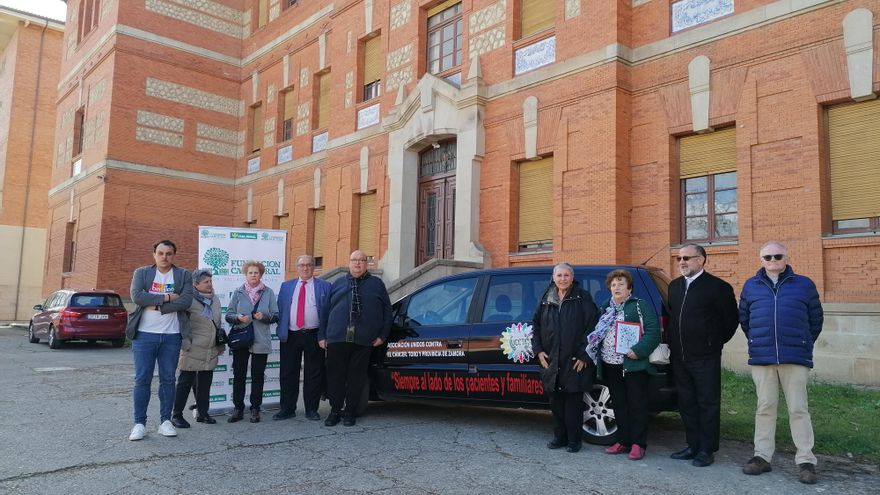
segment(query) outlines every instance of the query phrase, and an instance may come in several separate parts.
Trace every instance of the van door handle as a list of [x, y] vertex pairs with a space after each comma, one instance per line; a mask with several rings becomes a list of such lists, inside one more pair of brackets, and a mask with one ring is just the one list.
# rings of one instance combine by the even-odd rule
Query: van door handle
[[447, 341], [447, 348], [461, 348], [462, 346], [463, 340], [461, 339], [451, 339]]

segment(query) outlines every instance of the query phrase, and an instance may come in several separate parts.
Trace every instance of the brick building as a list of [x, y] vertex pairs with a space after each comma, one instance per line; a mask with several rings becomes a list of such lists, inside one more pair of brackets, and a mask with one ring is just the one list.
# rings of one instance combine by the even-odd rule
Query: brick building
[[61, 22], [0, 5], [0, 250], [4, 255], [4, 267], [0, 272], [0, 321], [28, 319], [32, 313], [32, 307], [41, 297], [44, 274], [44, 253], [46, 244], [47, 202], [53, 152], [55, 116], [55, 100], [60, 62], [60, 50], [64, 27]]
[[[650, 263], [674, 274], [676, 246], [689, 239], [706, 245], [709, 269], [738, 287], [759, 267], [757, 248], [771, 237], [788, 243], [794, 268], [816, 280], [829, 316], [817, 359], [820, 376], [862, 383], [877, 383], [880, 315], [880, 104], [878, 100], [878, 1], [648, 0], [347, 0], [320, 3], [291, 0], [69, 0], [61, 75], [44, 292], [60, 286], [110, 287], [126, 294], [132, 268], [149, 261], [149, 244], [165, 236], [179, 242], [179, 265], [195, 267], [199, 224], [281, 228], [289, 231], [289, 258], [304, 252], [318, 255], [324, 270], [345, 264], [354, 248], [364, 249], [388, 284], [408, 277], [429, 259], [448, 259], [469, 267], [554, 263]], [[728, 353], [727, 364], [741, 366], [745, 360], [740, 336]]]

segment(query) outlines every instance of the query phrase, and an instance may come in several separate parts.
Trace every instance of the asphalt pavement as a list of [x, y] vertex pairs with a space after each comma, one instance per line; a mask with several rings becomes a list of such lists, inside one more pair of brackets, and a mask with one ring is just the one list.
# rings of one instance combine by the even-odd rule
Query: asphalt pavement
[[[262, 423], [227, 423], [222, 415], [216, 425], [195, 424], [172, 439], [157, 435], [158, 400], [152, 395], [146, 438], [136, 443], [127, 440], [131, 425], [132, 362], [129, 348], [115, 349], [105, 344], [74, 343], [53, 352], [45, 343], [28, 344], [24, 328], [0, 327], [0, 494], [200, 494], [215, 493], [280, 494], [568, 494], [806, 494], [810, 493], [877, 494], [880, 481], [878, 467], [839, 458], [820, 457], [818, 485], [799, 484], [792, 454], [783, 452], [774, 457], [772, 473], [748, 477], [739, 470], [752, 453], [749, 444], [724, 441], [713, 466], [700, 469], [668, 457], [682, 446], [683, 433], [667, 421], [653, 424], [646, 456], [641, 462], [604, 454], [601, 448], [585, 444], [582, 451], [574, 454], [544, 448], [552, 433], [549, 412], [414, 404], [395, 402], [373, 402], [355, 427], [329, 427], [304, 419], [301, 404], [296, 418], [276, 423], [267, 412]], [[323, 401], [319, 412], [325, 417], [330, 406]]]

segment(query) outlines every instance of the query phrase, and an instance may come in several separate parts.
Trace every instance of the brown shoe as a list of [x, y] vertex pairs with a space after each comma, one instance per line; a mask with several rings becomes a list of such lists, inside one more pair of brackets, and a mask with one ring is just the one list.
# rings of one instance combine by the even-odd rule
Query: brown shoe
[[252, 409], [250, 413], [250, 422], [252, 423], [256, 423], [260, 422], [260, 410], [256, 409]]
[[803, 463], [798, 465], [800, 469], [799, 478], [799, 482], [806, 484], [815, 484], [817, 481], [817, 475], [815, 469], [815, 465], [810, 463]]
[[742, 471], [744, 474], [751, 475], [759, 475], [763, 473], [772, 471], [772, 467], [767, 461], [762, 458], [758, 456], [754, 456], [743, 466]]
[[243, 419], [243, 409], [241, 409], [235, 408], [229, 418], [228, 417], [227, 422], [232, 423], [239, 421]]

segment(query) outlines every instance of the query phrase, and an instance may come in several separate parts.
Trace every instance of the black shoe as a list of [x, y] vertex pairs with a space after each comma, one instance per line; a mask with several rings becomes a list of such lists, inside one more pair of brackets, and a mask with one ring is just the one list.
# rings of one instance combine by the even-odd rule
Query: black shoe
[[176, 428], [190, 428], [190, 424], [184, 419], [182, 415], [175, 415], [171, 417], [171, 421], [172, 425]]
[[285, 420], [291, 418], [296, 417], [296, 414], [294, 410], [282, 410], [273, 415], [272, 419], [277, 421], [280, 420]]
[[682, 460], [688, 460], [693, 459], [697, 456], [697, 452], [689, 447], [687, 447], [670, 455], [671, 459]]
[[355, 426], [356, 422], [355, 416], [353, 415], [346, 415], [342, 421], [343, 425], [344, 426], [348, 427]]
[[324, 423], [326, 427], [327, 426], [329, 427], [336, 426], [340, 421], [340, 416], [338, 412], [331, 411]]
[[706, 467], [712, 465], [714, 462], [714, 455], [711, 453], [701, 451], [695, 456], [691, 464], [696, 467]]
[[261, 419], [260, 414], [260, 410], [258, 409], [251, 409], [250, 414], [250, 422], [252, 423], [256, 423], [260, 422]]
[[575, 443], [569, 444], [566, 450], [569, 453], [575, 453], [580, 451], [582, 445], [579, 441], [578, 443]]
[[567, 446], [568, 444], [567, 440], [562, 439], [558, 438], [554, 438], [553, 440], [547, 443], [547, 448], [553, 450], [561, 448]]
[[211, 424], [216, 424], [217, 422], [216, 420], [209, 415], [207, 414], [203, 414], [205, 415], [201, 415], [197, 416], [196, 421], [200, 423]]
[[307, 411], [305, 417], [309, 420], [311, 420], [316, 421], [322, 419], [317, 411]]
[[235, 408], [230, 416], [227, 420], [227, 422], [232, 423], [240, 421], [243, 419], [243, 409]]

